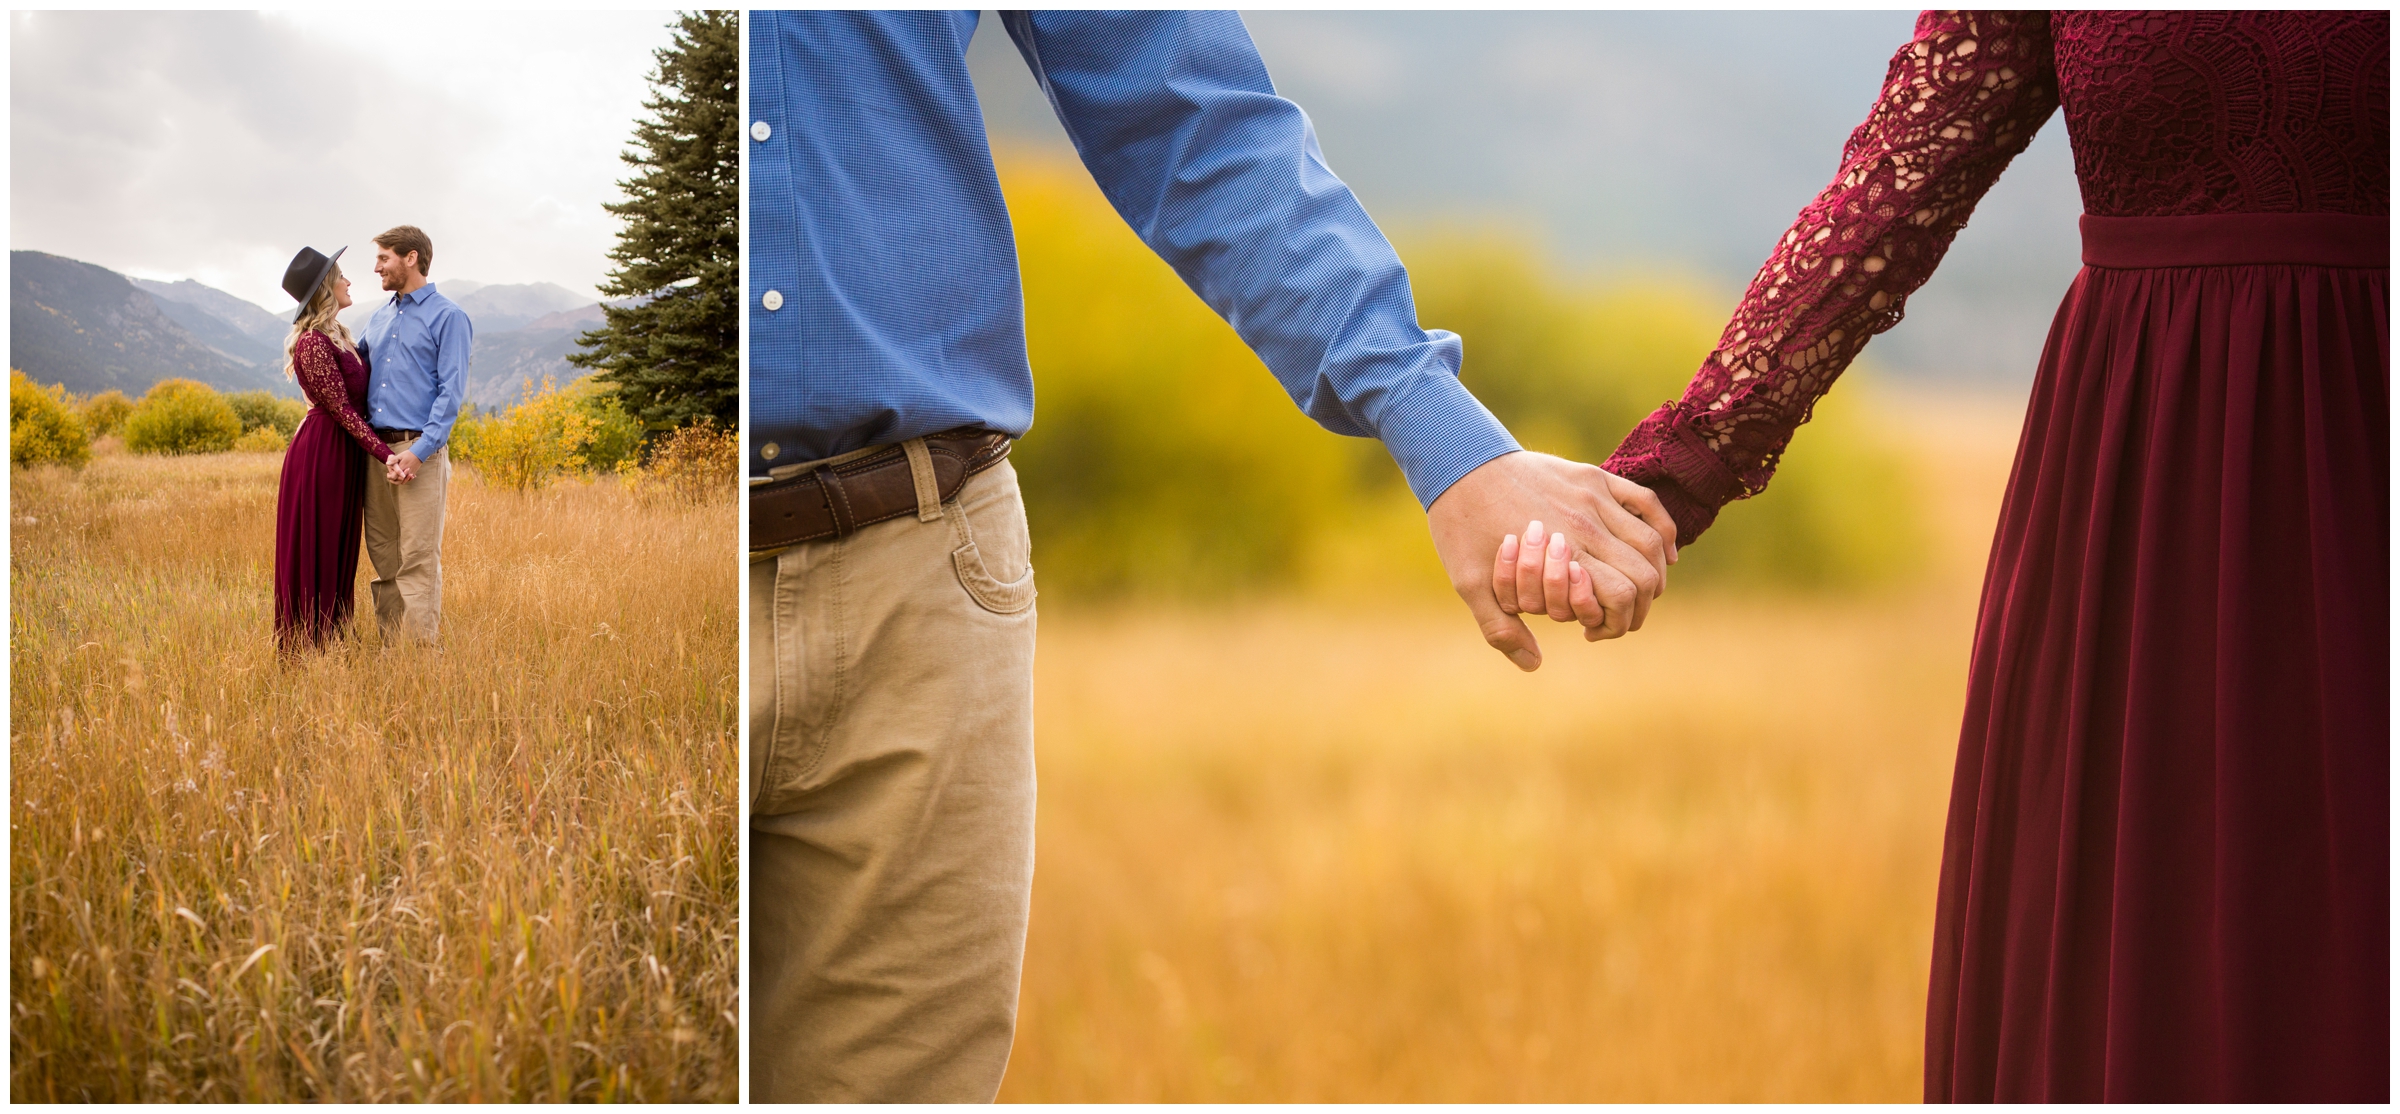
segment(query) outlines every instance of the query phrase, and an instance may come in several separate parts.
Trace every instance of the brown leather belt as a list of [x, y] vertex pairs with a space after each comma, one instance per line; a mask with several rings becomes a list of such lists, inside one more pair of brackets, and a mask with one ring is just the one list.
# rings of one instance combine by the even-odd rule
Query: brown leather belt
[[[845, 536], [862, 527], [917, 512], [918, 502], [914, 477], [903, 446], [896, 444], [852, 460], [821, 467], [750, 489], [751, 552], [779, 549], [806, 542]], [[1008, 436], [976, 428], [930, 434], [924, 439], [941, 501], [951, 500], [970, 477], [1005, 459], [1013, 443]]]

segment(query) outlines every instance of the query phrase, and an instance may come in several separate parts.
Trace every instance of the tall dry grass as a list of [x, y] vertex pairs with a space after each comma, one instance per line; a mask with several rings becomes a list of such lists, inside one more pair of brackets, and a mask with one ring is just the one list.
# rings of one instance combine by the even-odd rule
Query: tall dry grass
[[1549, 633], [1545, 668], [1524, 676], [1481, 645], [1456, 603], [1419, 597], [1208, 611], [1045, 614], [1038, 671], [1039, 851], [1019, 1030], [1002, 1097], [1014, 1100], [1912, 1100], [1917, 1097], [1934, 885], [1977, 586], [2018, 417], [2009, 406], [1939, 406], [1917, 401], [1889, 419], [1913, 442], [1936, 545], [1928, 574], [1902, 592], [1858, 599], [1669, 593], [1638, 635], [1597, 646]]
[[644, 506], [608, 482], [572, 483], [530, 496], [488, 487], [460, 468], [448, 497], [442, 653], [376, 647], [362, 561], [360, 637], [294, 666], [279, 666], [269, 634], [277, 456], [133, 457], [107, 442], [86, 471], [20, 470], [12, 478], [10, 1005], [13, 1100], [732, 1099], [736, 1084], [736, 568], [733, 506]]

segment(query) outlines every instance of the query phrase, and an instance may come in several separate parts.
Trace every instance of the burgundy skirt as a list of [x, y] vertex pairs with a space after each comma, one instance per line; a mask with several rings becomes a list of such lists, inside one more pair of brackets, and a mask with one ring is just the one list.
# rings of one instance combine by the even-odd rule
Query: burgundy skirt
[[2388, 221], [2382, 218], [2303, 214], [2085, 220], [2085, 266], [2064, 301], [2044, 352], [1986, 573], [1940, 881], [1927, 1028], [1928, 1100], [2386, 1100], [2388, 1088]]
[[323, 411], [312, 408], [297, 430], [284, 456], [279, 485], [275, 555], [275, 630], [279, 648], [286, 653], [337, 637], [352, 617], [354, 584], [360, 555], [367, 454]]

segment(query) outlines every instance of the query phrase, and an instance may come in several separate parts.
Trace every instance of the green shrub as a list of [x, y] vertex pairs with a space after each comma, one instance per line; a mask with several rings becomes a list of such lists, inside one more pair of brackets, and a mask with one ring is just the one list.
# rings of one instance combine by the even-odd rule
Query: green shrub
[[642, 423], [622, 406], [619, 396], [608, 387], [588, 378], [570, 385], [565, 391], [575, 399], [575, 405], [590, 423], [590, 436], [579, 454], [582, 469], [598, 472], [617, 471], [621, 465], [639, 464], [645, 431]]
[[134, 404], [122, 391], [110, 389], [90, 397], [81, 404], [80, 413], [86, 427], [95, 439], [116, 432]]
[[240, 420], [244, 433], [261, 429], [273, 429], [287, 441], [294, 434], [310, 407], [308, 403], [300, 399], [279, 398], [267, 391], [254, 389], [225, 395], [225, 399]]
[[482, 442], [483, 426], [492, 416], [470, 403], [463, 406], [451, 428], [446, 447], [453, 460], [472, 465], [478, 457]]
[[63, 386], [41, 387], [22, 372], [12, 368], [10, 386], [11, 403], [10, 454], [12, 466], [51, 463], [80, 467], [90, 458], [90, 436], [85, 425], [67, 399]]
[[230, 450], [243, 431], [241, 419], [222, 394], [205, 384], [190, 379], [164, 379], [152, 387], [126, 417], [123, 426], [126, 447], [133, 452], [167, 454], [218, 452]]

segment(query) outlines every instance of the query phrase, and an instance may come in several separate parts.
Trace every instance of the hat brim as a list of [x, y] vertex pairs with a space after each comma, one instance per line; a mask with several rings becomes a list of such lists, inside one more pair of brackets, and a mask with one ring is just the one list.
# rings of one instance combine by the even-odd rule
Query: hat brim
[[299, 300], [295, 311], [295, 318], [311, 304], [332, 272], [335, 264], [347, 248], [346, 244], [327, 257], [309, 286], [307, 295]]

